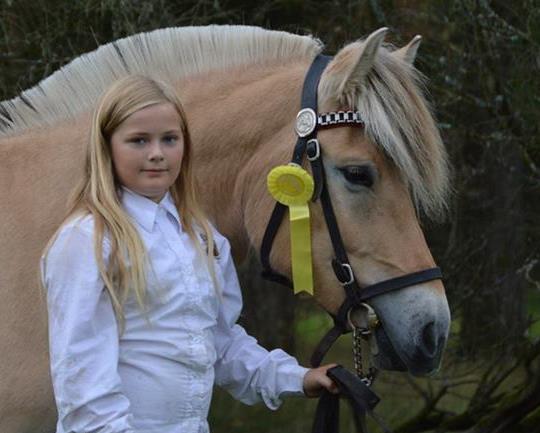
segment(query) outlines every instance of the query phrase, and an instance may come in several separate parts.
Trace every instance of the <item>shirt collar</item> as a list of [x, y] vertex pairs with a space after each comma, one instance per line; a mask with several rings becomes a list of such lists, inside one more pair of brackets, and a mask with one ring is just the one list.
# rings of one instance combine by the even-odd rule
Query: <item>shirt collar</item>
[[127, 213], [148, 232], [152, 232], [154, 227], [155, 222], [160, 206], [174, 217], [181, 229], [181, 225], [179, 216], [171, 195], [168, 191], [160, 202], [156, 203], [150, 199], [134, 192], [126, 187], [122, 187], [121, 194], [121, 202]]
[[176, 205], [173, 200], [172, 196], [168, 191], [161, 201], [160, 204], [169, 214], [171, 214], [178, 224], [178, 225], [181, 231], [182, 230], [182, 226]]

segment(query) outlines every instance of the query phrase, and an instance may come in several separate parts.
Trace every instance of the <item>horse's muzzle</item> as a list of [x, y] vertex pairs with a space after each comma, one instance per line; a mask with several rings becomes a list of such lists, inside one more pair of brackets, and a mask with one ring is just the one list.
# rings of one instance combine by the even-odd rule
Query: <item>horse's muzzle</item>
[[374, 358], [376, 365], [379, 369], [397, 371], [409, 371], [412, 375], [417, 376], [429, 375], [437, 371], [440, 365], [446, 341], [446, 336], [436, 332], [433, 323], [428, 323], [421, 332], [421, 337], [417, 340], [417, 344], [410, 347], [410, 353], [398, 353], [394, 347], [388, 335], [382, 326], [377, 329], [375, 333], [379, 349], [379, 353]]

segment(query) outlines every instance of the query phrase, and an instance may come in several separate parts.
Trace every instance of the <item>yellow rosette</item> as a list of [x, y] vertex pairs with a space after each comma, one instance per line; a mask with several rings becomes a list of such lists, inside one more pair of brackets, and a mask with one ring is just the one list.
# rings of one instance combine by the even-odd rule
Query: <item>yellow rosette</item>
[[276, 167], [269, 172], [267, 179], [268, 190], [275, 199], [289, 208], [291, 254], [294, 294], [305, 291], [313, 296], [313, 282], [311, 250], [310, 216], [308, 203], [312, 196], [314, 188], [313, 179], [309, 173], [297, 164], [292, 164]]

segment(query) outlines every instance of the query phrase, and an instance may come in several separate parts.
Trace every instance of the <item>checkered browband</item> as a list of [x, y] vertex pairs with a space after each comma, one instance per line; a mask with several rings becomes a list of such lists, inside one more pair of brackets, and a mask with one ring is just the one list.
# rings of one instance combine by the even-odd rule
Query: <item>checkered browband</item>
[[317, 127], [326, 128], [348, 124], [358, 125], [358, 126], [363, 127], [364, 123], [359, 112], [357, 111], [342, 111], [321, 113], [317, 115], [313, 109], [309, 108], [304, 108], [298, 112], [295, 125], [295, 130], [298, 136], [302, 138], [308, 137], [316, 131]]
[[317, 125], [321, 127], [336, 125], [341, 124], [359, 124], [360, 126], [364, 126], [364, 122], [361, 117], [360, 113], [357, 111], [338, 111], [336, 112], [330, 112], [319, 114], [317, 120]]

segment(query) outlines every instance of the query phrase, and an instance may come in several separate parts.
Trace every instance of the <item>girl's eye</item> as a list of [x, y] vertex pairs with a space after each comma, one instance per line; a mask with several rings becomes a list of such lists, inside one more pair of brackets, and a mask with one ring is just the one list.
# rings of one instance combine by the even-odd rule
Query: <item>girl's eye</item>
[[368, 166], [347, 166], [339, 169], [342, 174], [347, 181], [352, 184], [362, 186], [369, 188], [373, 186], [374, 180], [374, 174], [372, 169]]
[[175, 144], [177, 142], [178, 138], [177, 136], [173, 135], [171, 136], [165, 136], [163, 140], [164, 140], [165, 143], [170, 144]]
[[130, 139], [129, 142], [138, 145], [144, 145], [146, 143], [146, 139], [142, 137], [137, 137]]

